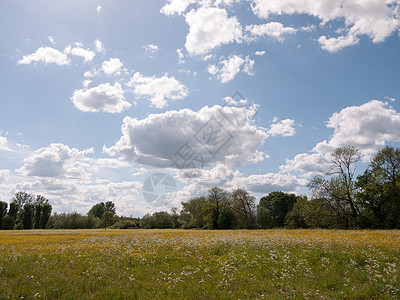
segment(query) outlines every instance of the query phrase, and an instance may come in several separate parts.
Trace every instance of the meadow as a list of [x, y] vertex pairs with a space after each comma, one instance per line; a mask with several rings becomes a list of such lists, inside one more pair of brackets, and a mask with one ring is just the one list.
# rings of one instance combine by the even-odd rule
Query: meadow
[[400, 277], [400, 231], [280, 230], [243, 230], [219, 231], [185, 230], [50, 230], [0, 231], [0, 299], [190, 299], [400, 299]]

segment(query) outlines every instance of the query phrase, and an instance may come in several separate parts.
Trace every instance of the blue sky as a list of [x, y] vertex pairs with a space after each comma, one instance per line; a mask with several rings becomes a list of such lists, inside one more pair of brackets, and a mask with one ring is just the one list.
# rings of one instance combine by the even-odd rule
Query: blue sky
[[[399, 146], [400, 136], [399, 90], [400, 44], [400, 1], [231, 0], [105, 1], [0, 1], [0, 79], [2, 92], [0, 115], [0, 200], [9, 202], [15, 192], [21, 190], [46, 196], [57, 212], [86, 212], [95, 203], [112, 200], [117, 204], [117, 214], [139, 216], [159, 210], [167, 210], [192, 197], [205, 194], [207, 189], [217, 185], [227, 189], [246, 188], [258, 198], [276, 190], [298, 193], [308, 193], [305, 185], [311, 176], [329, 169], [329, 155], [335, 148], [350, 145], [358, 146], [363, 156], [364, 166], [375, 153], [386, 145]], [[177, 191], [167, 203], [154, 206], [143, 197], [142, 186], [148, 177], [158, 172], [170, 175], [177, 184]]]

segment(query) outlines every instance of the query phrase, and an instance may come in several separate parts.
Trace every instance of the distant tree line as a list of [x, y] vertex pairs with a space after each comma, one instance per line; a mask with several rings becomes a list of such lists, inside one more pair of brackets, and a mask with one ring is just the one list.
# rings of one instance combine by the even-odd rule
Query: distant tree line
[[17, 192], [11, 201], [8, 210], [8, 203], [6, 202], [0, 201], [0, 229], [8, 230], [17, 229], [45, 229], [51, 215], [52, 207], [46, 198], [40, 195], [34, 196], [25, 192]]
[[229, 192], [219, 187], [210, 188], [206, 196], [196, 197], [182, 203], [182, 209], [173, 208], [170, 212], [162, 211], [144, 215], [142, 218], [122, 217], [117, 216], [115, 204], [110, 201], [96, 204], [84, 215], [77, 213], [51, 213], [52, 208], [45, 197], [39, 195], [35, 197], [25, 192], [18, 192], [12, 200], [8, 209], [8, 203], [0, 201], [0, 229], [34, 229], [47, 228], [51, 229], [110, 228], [162, 228], [235, 229], [302, 228], [387, 229], [400, 228], [400, 150], [387, 146], [376, 154], [363, 174], [356, 177], [356, 164], [361, 158], [359, 150], [351, 146], [336, 149], [331, 156], [331, 168], [325, 171], [325, 175], [314, 176], [308, 183], [308, 187], [312, 192], [311, 198], [275, 191], [261, 198], [257, 205], [255, 197], [244, 189], [239, 188]]

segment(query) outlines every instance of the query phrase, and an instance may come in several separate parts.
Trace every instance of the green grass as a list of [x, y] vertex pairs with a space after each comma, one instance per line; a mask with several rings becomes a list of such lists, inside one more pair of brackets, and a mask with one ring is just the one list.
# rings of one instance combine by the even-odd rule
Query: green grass
[[361, 245], [354, 234], [354, 243], [342, 243], [340, 239], [326, 243], [320, 241], [321, 236], [330, 234], [335, 231], [231, 231], [133, 230], [125, 231], [121, 230], [95, 231], [33, 231], [0, 233], [0, 299], [59, 299], [263, 299], [400, 299], [400, 281], [398, 277], [399, 270], [400, 248], [396, 247], [400, 233], [392, 231], [393, 239], [387, 239], [387, 244], [370, 246], [364, 239]]

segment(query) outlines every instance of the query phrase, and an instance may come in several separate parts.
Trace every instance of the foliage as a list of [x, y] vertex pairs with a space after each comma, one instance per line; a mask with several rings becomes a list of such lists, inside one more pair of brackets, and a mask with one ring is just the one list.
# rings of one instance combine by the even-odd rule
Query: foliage
[[261, 228], [269, 228], [284, 227], [285, 218], [289, 211], [291, 211], [295, 202], [296, 202], [297, 196], [293, 194], [288, 194], [281, 192], [273, 192], [268, 195], [260, 199], [257, 209], [258, 213], [258, 222]]

